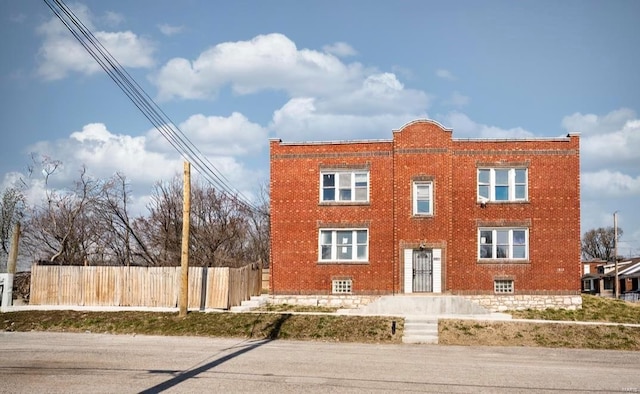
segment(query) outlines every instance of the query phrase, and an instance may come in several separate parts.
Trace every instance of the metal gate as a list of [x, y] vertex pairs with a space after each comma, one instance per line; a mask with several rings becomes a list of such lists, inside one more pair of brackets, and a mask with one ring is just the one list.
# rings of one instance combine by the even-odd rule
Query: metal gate
[[413, 254], [413, 292], [433, 292], [432, 282], [433, 284], [433, 256], [431, 250], [415, 250]]

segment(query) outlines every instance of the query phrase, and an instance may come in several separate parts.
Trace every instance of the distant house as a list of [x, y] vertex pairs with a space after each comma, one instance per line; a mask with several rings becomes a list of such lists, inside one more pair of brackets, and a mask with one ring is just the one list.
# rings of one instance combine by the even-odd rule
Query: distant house
[[417, 120], [404, 125], [387, 140], [304, 142], [270, 141], [271, 206], [271, 292], [275, 295], [333, 295], [448, 294], [492, 300], [514, 307], [532, 303], [565, 306], [579, 298], [581, 276], [580, 237], [579, 137], [576, 133], [560, 138], [518, 139], [453, 139], [452, 131], [431, 120]]
[[[582, 281], [582, 292], [608, 297], [613, 297], [615, 293], [615, 264], [611, 262], [595, 261], [593, 262], [583, 263], [583, 267], [588, 266], [590, 267], [583, 272]], [[640, 257], [625, 259], [618, 262], [618, 270], [619, 294], [623, 295], [629, 293], [640, 293], [640, 288], [639, 284], [640, 276]], [[623, 296], [623, 298], [638, 298], [631, 296]], [[594, 271], [592, 265], [596, 265]]]

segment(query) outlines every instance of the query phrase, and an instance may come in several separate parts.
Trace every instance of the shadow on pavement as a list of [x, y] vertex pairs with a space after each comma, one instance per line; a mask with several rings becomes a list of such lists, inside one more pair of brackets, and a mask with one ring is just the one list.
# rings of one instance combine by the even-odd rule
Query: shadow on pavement
[[176, 376], [168, 380], [140, 392], [142, 394], [158, 393], [171, 388], [189, 379], [193, 378], [202, 373], [212, 369], [221, 364], [259, 347], [278, 338], [280, 333], [281, 328], [285, 321], [292, 316], [289, 314], [284, 314], [277, 321], [272, 324], [266, 339], [262, 340], [252, 341], [245, 346], [232, 353], [212, 361], [196, 368], [181, 372]]

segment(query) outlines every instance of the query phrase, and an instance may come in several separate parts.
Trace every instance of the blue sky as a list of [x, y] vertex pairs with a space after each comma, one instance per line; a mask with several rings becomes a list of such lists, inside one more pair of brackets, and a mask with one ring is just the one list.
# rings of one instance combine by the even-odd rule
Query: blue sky
[[[640, 41], [639, 1], [242, 1], [170, 0], [90, 1], [67, 3], [167, 114], [240, 191], [251, 196], [268, 178], [268, 138], [288, 140], [390, 139], [392, 130], [413, 119], [429, 117], [453, 129], [454, 138], [554, 137], [581, 131], [582, 230], [612, 225], [615, 210], [624, 233], [620, 247], [621, 255], [640, 255]], [[5, 124], [0, 159], [0, 185], [3, 189], [25, 175], [32, 153], [62, 160], [64, 164], [49, 186], [69, 185], [83, 164], [96, 176], [106, 177], [119, 170], [129, 178], [134, 194], [134, 206], [142, 213], [153, 183], [181, 172], [182, 160], [107, 76], [78, 46], [41, 0], [0, 0], [1, 35], [0, 86], [5, 97], [0, 114]], [[45, 186], [43, 180], [33, 175], [28, 181], [30, 199], [37, 203]]]

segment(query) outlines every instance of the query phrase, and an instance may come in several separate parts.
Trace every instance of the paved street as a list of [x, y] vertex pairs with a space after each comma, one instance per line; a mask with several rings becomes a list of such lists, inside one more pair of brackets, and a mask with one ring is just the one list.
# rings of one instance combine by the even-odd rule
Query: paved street
[[253, 341], [188, 337], [161, 337], [90, 334], [34, 333], [0, 333], [0, 392], [5, 393], [83, 393], [183, 392], [337, 393], [416, 392], [459, 393], [539, 393], [640, 392], [640, 352], [488, 347], [454, 347], [430, 345], [375, 345], [282, 341]]

